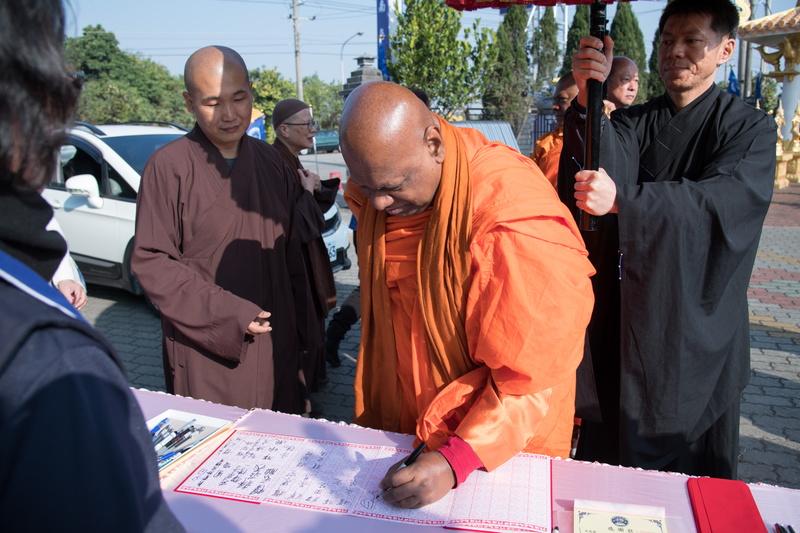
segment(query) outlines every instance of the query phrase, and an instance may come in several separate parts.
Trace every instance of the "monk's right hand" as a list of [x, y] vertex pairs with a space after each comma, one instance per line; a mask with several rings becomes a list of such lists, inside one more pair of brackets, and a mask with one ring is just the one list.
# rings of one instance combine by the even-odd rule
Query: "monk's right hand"
[[603, 40], [590, 36], [584, 36], [580, 42], [580, 48], [572, 57], [572, 70], [579, 92], [577, 98], [581, 105], [586, 106], [587, 85], [588, 79], [595, 79], [602, 83], [609, 77], [612, 64], [614, 43], [610, 36], [606, 36]]
[[575, 174], [574, 195], [577, 207], [591, 215], [600, 216], [610, 213], [617, 213], [616, 185], [612, 178], [602, 168], [598, 171], [583, 170]]
[[271, 331], [272, 329], [269, 322], [267, 320], [272, 314], [266, 311], [261, 311], [253, 321], [251, 322], [246, 331], [249, 334], [254, 336]]
[[444, 497], [454, 486], [456, 481], [452, 468], [447, 460], [441, 453], [435, 451], [421, 454], [417, 460], [408, 467], [400, 468], [402, 461], [390, 468], [386, 475], [380, 483], [380, 487], [386, 490], [381, 494], [384, 500], [403, 508], [419, 508], [437, 501]]

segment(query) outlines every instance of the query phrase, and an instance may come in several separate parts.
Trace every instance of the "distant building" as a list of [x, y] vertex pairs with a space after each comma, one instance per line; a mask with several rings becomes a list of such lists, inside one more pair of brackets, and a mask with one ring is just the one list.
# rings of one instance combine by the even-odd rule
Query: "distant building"
[[351, 72], [339, 94], [345, 99], [356, 88], [364, 83], [375, 81], [384, 81], [385, 79], [382, 72], [375, 66], [375, 56], [364, 55], [356, 58], [358, 64], [358, 68]]

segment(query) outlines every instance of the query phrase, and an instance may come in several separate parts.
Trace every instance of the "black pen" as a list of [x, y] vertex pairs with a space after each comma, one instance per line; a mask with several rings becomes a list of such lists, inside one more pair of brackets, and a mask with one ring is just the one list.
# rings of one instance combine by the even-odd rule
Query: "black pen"
[[788, 525], [786, 526], [789, 533], [795, 533], [795, 531], [792, 525]]
[[[395, 472], [401, 469], [412, 465], [423, 451], [426, 445], [426, 441], [422, 441], [412, 452], [404, 462], [399, 466]], [[377, 499], [385, 492], [390, 489], [382, 489], [375, 499]]]
[[175, 445], [181, 438], [193, 431], [193, 427], [189, 427], [184, 429], [179, 432], [170, 440], [165, 444], [162, 445], [162, 447], [168, 448]]

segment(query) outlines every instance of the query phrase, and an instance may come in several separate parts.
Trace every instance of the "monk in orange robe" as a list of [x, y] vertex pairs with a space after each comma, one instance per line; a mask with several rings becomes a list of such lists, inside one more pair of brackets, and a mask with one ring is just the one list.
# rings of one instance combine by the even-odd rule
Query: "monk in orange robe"
[[576, 369], [582, 358], [584, 335], [593, 304], [590, 277], [594, 272], [573, 219], [546, 179], [529, 158], [470, 129], [456, 128], [428, 110], [409, 90], [387, 81], [361, 85], [346, 100], [341, 125], [341, 149], [351, 175], [344, 195], [358, 221], [358, 245], [362, 306], [362, 338], [355, 382], [355, 423], [373, 428], [415, 434], [433, 453], [423, 453], [413, 465], [396, 471], [396, 464], [381, 482], [384, 499], [404, 507], [418, 507], [436, 501], [478, 466], [492, 471], [520, 451], [568, 457], [572, 430]]
[[536, 163], [553, 186], [557, 188], [559, 162], [563, 144], [563, 134], [564, 114], [578, 93], [578, 89], [573, 74], [569, 72], [560, 78], [555, 89], [552, 108], [557, 125], [555, 129], [539, 137], [535, 143], [534, 149], [529, 157]]

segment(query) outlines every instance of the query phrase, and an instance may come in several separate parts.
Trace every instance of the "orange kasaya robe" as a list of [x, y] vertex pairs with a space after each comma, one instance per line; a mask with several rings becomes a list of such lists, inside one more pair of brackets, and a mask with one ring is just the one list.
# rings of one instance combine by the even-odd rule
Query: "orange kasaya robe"
[[557, 128], [539, 137], [534, 145], [534, 149], [530, 157], [538, 166], [553, 186], [555, 188], [557, 187], [559, 163], [561, 153], [563, 145], [563, 126], [558, 126]]
[[362, 338], [355, 383], [355, 422], [368, 427], [414, 434], [435, 450], [454, 433], [468, 443], [489, 471], [521, 451], [568, 457], [574, 411], [575, 373], [583, 353], [583, 341], [594, 300], [589, 277], [594, 273], [573, 218], [530, 159], [501, 144], [490, 142], [476, 130], [457, 128], [440, 119], [446, 152], [441, 181], [431, 208], [418, 216], [390, 217], [374, 208], [356, 185], [349, 183], [344, 195], [359, 222], [358, 243], [362, 305]]

